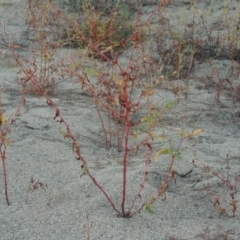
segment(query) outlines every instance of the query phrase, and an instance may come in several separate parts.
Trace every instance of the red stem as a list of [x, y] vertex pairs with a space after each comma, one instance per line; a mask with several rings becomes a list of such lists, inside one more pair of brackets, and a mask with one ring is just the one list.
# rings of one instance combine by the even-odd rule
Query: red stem
[[112, 130], [111, 123], [110, 119], [111, 121], [110, 116], [108, 112], [108, 126], [109, 130], [108, 135], [109, 133], [108, 137], [109, 135], [108, 144], [108, 148], [109, 150], [112, 145]]
[[[168, 185], [168, 180], [170, 176], [173, 164], [175, 160], [175, 158], [176, 157], [172, 156], [170, 164], [168, 168], [168, 170], [166, 174], [163, 182], [161, 186], [160, 186], [156, 197], [155, 197], [148, 202], [149, 205], [152, 205], [164, 192]], [[130, 214], [129, 217], [131, 217], [142, 210], [145, 206], [145, 203], [140, 206], [142, 207], [140, 207], [135, 211]]]
[[[73, 135], [69, 126], [63, 117], [59, 109], [55, 104], [48, 96], [45, 92], [44, 95], [44, 96], [47, 100], [48, 105], [52, 106], [56, 111], [57, 114], [58, 112], [58, 116], [57, 117], [61, 120], [56, 120], [58, 121], [63, 124], [64, 124], [67, 130], [67, 132], [66, 137], [70, 139], [71, 140], [77, 156], [76, 158], [82, 162], [82, 166], [83, 170], [85, 167], [86, 171], [86, 173], [90, 178], [93, 182], [100, 190], [105, 196], [112, 207], [118, 214], [121, 214], [119, 210], [116, 209], [115, 205], [111, 199], [103, 188], [96, 180], [90, 172], [87, 166], [87, 162], [86, 161], [82, 155], [80, 151], [80, 148], [77, 143]], [[37, 82], [32, 79], [31, 80], [37, 87], [41, 87], [40, 86]]]
[[[10, 202], [8, 196], [8, 189], [7, 184], [8, 186], [7, 179], [7, 174], [5, 162], [6, 157], [5, 154], [5, 150], [2, 151], [2, 145], [1, 147], [1, 156], [3, 169], [4, 179], [4, 188], [5, 196], [7, 204], [8, 205], [10, 205]], [[3, 143], [1, 142], [1, 144], [5, 144]]]
[[125, 127], [126, 131], [125, 136], [124, 156], [123, 157], [123, 179], [122, 196], [122, 205], [121, 203], [122, 212], [123, 216], [126, 216], [125, 209], [126, 192], [127, 174], [127, 163], [129, 151], [129, 146], [128, 146], [130, 130], [130, 120], [129, 116], [130, 110], [130, 103], [127, 97], [127, 90], [125, 87], [124, 91], [125, 99], [126, 108], [125, 106]]
[[25, 104], [25, 99], [23, 96], [22, 99], [17, 108], [16, 112], [9, 118], [7, 122], [6, 127], [1, 126], [1, 134], [0, 151], [1, 157], [3, 169], [4, 181], [4, 189], [7, 205], [10, 205], [10, 202], [8, 196], [8, 190], [7, 173], [5, 161], [6, 159], [6, 142], [5, 144], [6, 138], [5, 138], [10, 129], [10, 128], [14, 121], [16, 117], [20, 114], [22, 106]]

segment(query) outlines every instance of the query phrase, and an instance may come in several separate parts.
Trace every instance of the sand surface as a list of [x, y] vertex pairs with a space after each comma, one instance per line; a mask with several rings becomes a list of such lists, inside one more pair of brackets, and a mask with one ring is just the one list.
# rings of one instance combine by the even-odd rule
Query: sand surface
[[[152, 100], [160, 103], [174, 101], [179, 103], [163, 116], [158, 131], [164, 130], [169, 134], [167, 140], [162, 143], [153, 143], [159, 149], [169, 146], [169, 138], [174, 142], [177, 137], [176, 133], [181, 127], [181, 115], [187, 118], [186, 130], [201, 128], [205, 131], [195, 138], [195, 147], [192, 146], [193, 139], [186, 140], [181, 149], [182, 160], [176, 160], [173, 167], [176, 173], [176, 185], [170, 180], [165, 202], [161, 198], [153, 205], [154, 215], [144, 211], [128, 219], [118, 217], [102, 194], [87, 176], [82, 176], [81, 168], [73, 153], [70, 141], [61, 134], [63, 127], [53, 119], [54, 111], [48, 107], [44, 98], [29, 95], [20, 115], [12, 126], [8, 137], [11, 142], [7, 149], [6, 160], [10, 206], [5, 203], [3, 173], [0, 167], [0, 239], [6, 240], [35, 239], [63, 239], [120, 239], [124, 240], [143, 239], [240, 239], [240, 208], [238, 207], [233, 218], [230, 204], [229, 189], [221, 185], [221, 181], [216, 177], [208, 175], [200, 165], [193, 167], [192, 160], [197, 158], [226, 178], [227, 159], [229, 159], [229, 178], [233, 181], [240, 169], [240, 152], [239, 148], [240, 130], [240, 103], [223, 91], [218, 104], [215, 99], [215, 88], [206, 84], [211, 71], [206, 63], [198, 63], [191, 72], [187, 99], [180, 96], [176, 97], [168, 87], [158, 87], [158, 95]], [[122, 173], [121, 154], [113, 146], [109, 151], [105, 148], [104, 137], [92, 100], [74, 79], [62, 79], [56, 85], [51, 97], [60, 109], [80, 145], [91, 172], [108, 193], [119, 209], [121, 201]], [[13, 114], [21, 98], [18, 70], [14, 65], [10, 55], [6, 54], [1, 58], [0, 71], [0, 86], [2, 103], [7, 118]], [[23, 18], [18, 18], [25, 8], [20, 1], [1, 1], [0, 8], [1, 24], [5, 18], [8, 29], [16, 34], [16, 39], [23, 39], [26, 28]], [[156, 192], [165, 175], [169, 160], [168, 156], [161, 156], [157, 162], [153, 161], [149, 166], [149, 175], [143, 191], [143, 199], [139, 199], [136, 206], [140, 206], [145, 198]], [[139, 151], [139, 155], [129, 158], [127, 200], [131, 201], [135, 195], [143, 176], [144, 164], [144, 152]], [[215, 63], [221, 76], [229, 77], [231, 61], [218, 59]], [[177, 1], [166, 8], [170, 15], [187, 7], [187, 1]], [[224, 215], [214, 207], [214, 200], [217, 195], [228, 212]], [[213, 14], [209, 16], [208, 23], [214, 22], [221, 13], [221, 8], [213, 5]], [[231, 11], [240, 11], [239, 1], [231, 1]], [[202, 11], [208, 9], [208, 1], [201, 0], [198, 7]], [[39, 188], [33, 191], [28, 191], [32, 181], [41, 183]], [[155, 6], [151, 5], [143, 8], [144, 17]], [[126, 61], [128, 55], [126, 51], [119, 57], [122, 62]], [[63, 55], [71, 50], [61, 48], [58, 55]], [[237, 186], [236, 200], [240, 201], [240, 194]], [[239, 82], [239, 78], [231, 78], [235, 85]], [[2, 52], [7, 53], [8, 49], [2, 44]], [[235, 62], [236, 72], [240, 64]], [[23, 55], [28, 53], [18, 50]]]

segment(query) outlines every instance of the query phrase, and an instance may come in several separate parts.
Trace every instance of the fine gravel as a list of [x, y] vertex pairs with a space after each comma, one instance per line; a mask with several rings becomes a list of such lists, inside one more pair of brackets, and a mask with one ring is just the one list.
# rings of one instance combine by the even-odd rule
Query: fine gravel
[[[220, 96], [220, 101], [216, 102], [215, 89], [201, 79], [208, 79], [212, 72], [208, 64], [198, 61], [190, 75], [187, 98], [175, 96], [168, 86], [157, 88], [158, 95], [153, 98], [154, 102], [169, 102], [175, 100], [179, 103], [162, 117], [160, 132], [164, 129], [167, 134], [166, 142], [159, 143], [159, 149], [169, 146], [169, 141], [175, 142], [182, 123], [179, 116], [183, 116], [188, 130], [203, 128], [203, 132], [193, 139], [186, 140], [181, 149], [182, 160], [176, 160], [173, 167], [175, 171], [176, 183], [171, 179], [164, 199], [160, 198], [153, 205], [154, 215], [144, 210], [130, 218], [122, 218], [117, 216], [104, 196], [87, 175], [82, 175], [81, 166], [75, 157], [70, 141], [63, 136], [64, 127], [53, 119], [55, 111], [46, 104], [45, 98], [32, 95], [26, 96], [26, 104], [11, 127], [11, 131], [7, 136], [10, 142], [6, 154], [6, 165], [10, 206], [5, 202], [3, 172], [0, 167], [0, 239], [5, 240], [82, 239], [146, 240], [173, 239], [214, 239], [240, 239], [240, 209], [238, 205], [233, 218], [230, 204], [230, 191], [218, 177], [208, 174], [196, 159], [209, 166], [226, 179], [228, 173], [232, 183], [240, 170], [240, 103], [223, 91]], [[51, 96], [52, 100], [57, 104], [81, 147], [81, 151], [88, 163], [89, 169], [96, 179], [104, 188], [119, 208], [121, 203], [122, 172], [121, 155], [114, 147], [109, 150], [106, 149], [99, 119], [92, 100], [75, 80], [63, 79], [57, 83]], [[3, 37], [0, 41], [1, 45], [0, 70], [0, 90], [2, 105], [7, 119], [15, 112], [21, 97], [20, 76]], [[26, 45], [25, 40], [27, 28], [24, 19], [26, 1], [0, 1], [1, 34], [4, 28], [15, 34], [19, 44]], [[136, 207], [156, 193], [164, 178], [169, 161], [168, 156], [162, 155], [157, 162], [153, 160], [149, 166], [148, 178], [142, 193], [142, 199], [137, 200]], [[139, 155], [131, 155], [128, 165], [128, 174], [127, 201], [130, 202], [136, 194], [143, 177], [144, 165], [144, 152], [139, 151]], [[222, 9], [214, 1], [200, 0], [198, 7], [203, 13], [211, 3], [212, 13], [207, 21], [210, 26], [221, 14]], [[216, 59], [214, 63], [222, 77], [228, 77], [231, 61], [227, 59]], [[176, 1], [165, 8], [170, 15], [189, 7], [189, 1]], [[155, 0], [143, 7], [143, 19], [154, 6]], [[217, 196], [227, 212], [222, 214], [214, 202]], [[232, 14], [240, 8], [238, 1], [230, 1]], [[234, 199], [240, 202], [239, 181]], [[127, 61], [127, 51], [120, 56], [120, 62]], [[60, 48], [59, 57], [71, 50]], [[19, 49], [19, 55], [30, 54]], [[233, 80], [236, 85], [239, 81], [239, 77]], [[237, 61], [234, 66], [239, 69]], [[192, 164], [194, 158], [196, 166]], [[173, 17], [173, 22], [178, 20]]]

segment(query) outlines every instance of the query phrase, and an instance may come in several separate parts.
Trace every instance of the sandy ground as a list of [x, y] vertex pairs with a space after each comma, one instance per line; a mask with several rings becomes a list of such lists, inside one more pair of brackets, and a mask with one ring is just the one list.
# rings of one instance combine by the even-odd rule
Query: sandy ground
[[[221, 181], [216, 177], [207, 175], [200, 165], [194, 167], [191, 162], [196, 157], [226, 177], [227, 153], [229, 160], [230, 167], [229, 174], [230, 178], [235, 177], [240, 168], [240, 158], [239, 141], [240, 135], [239, 110], [240, 104], [224, 93], [220, 97], [220, 103], [216, 103], [214, 87], [207, 87], [205, 82], [195, 80], [207, 78], [210, 70], [205, 63], [199, 63], [192, 72], [188, 92], [188, 98], [184, 100], [178, 100], [179, 104], [164, 116], [159, 131], [163, 129], [169, 132], [177, 132], [181, 127], [179, 116], [185, 116], [188, 121], [187, 129], [203, 128], [204, 132], [195, 138], [196, 144], [195, 148], [191, 148], [191, 140], [187, 140], [182, 149], [182, 160], [177, 160], [174, 165], [176, 173], [176, 184], [170, 182], [165, 201], [159, 199], [154, 205], [154, 215], [144, 211], [130, 219], [118, 218], [104, 197], [87, 176], [81, 176], [82, 172], [71, 148], [71, 143], [61, 135], [62, 126], [53, 120], [54, 111], [47, 106], [45, 99], [33, 96], [29, 96], [20, 116], [16, 120], [8, 137], [12, 142], [7, 149], [7, 157], [6, 161], [8, 176], [8, 186], [11, 205], [7, 206], [4, 195], [4, 186], [2, 169], [0, 173], [0, 239], [60, 239], [157, 239], [240, 239], [240, 208], [238, 207], [233, 218], [229, 203], [229, 189], [221, 185]], [[121, 156], [114, 148], [110, 151], [106, 149], [103, 143], [104, 139], [93, 103], [76, 82], [65, 78], [55, 88], [52, 98], [62, 111], [79, 143], [93, 175], [104, 187], [119, 207], [121, 200], [121, 179], [122, 175]], [[13, 67], [10, 57], [1, 60], [0, 72], [1, 96], [7, 118], [14, 112], [20, 100], [18, 69]], [[149, 167], [150, 173], [143, 192], [143, 196], [149, 196], [157, 191], [159, 185], [162, 181], [169, 159], [163, 155], [157, 162], [152, 161]], [[139, 156], [132, 156], [129, 164], [128, 181], [128, 200], [132, 199], [135, 194], [143, 175], [143, 159]], [[20, 1], [10, 4], [4, 3], [0, 8], [2, 19], [8, 19], [9, 29], [13, 31], [19, 30], [19, 26], [24, 27], [24, 23], [16, 20], [14, 13], [20, 14], [15, 4]], [[163, 101], [168, 102], [176, 99], [173, 93], [169, 89], [159, 87], [157, 96], [152, 101]], [[231, 65], [229, 60], [215, 60], [221, 75], [228, 74], [226, 70]], [[220, 213], [214, 206], [214, 196], [218, 196], [227, 210], [227, 214]], [[42, 182], [43, 186], [33, 191], [28, 192], [31, 180]], [[174, 10], [186, 1], [180, 1], [169, 8]], [[169, 145], [167, 143], [159, 143], [159, 149]], [[240, 200], [239, 190], [236, 194], [236, 200]], [[121, 56], [121, 61], [125, 61], [126, 53]], [[209, 1], [202, 1], [200, 7], [204, 8], [204, 3]], [[140, 199], [136, 206], [140, 206], [143, 200]], [[64, 55], [66, 49], [59, 52]]]

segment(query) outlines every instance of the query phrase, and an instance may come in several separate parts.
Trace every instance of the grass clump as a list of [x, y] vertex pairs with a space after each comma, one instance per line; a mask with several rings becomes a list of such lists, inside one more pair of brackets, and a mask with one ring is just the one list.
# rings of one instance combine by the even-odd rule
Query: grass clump
[[97, 7], [90, 3], [84, 2], [82, 5], [81, 11], [77, 14], [85, 17], [80, 17], [77, 21], [78, 26], [71, 26], [69, 30], [67, 30], [63, 36], [63, 45], [83, 49], [87, 48], [91, 48], [91, 45], [94, 45], [97, 50], [91, 49], [89, 56], [97, 57], [97, 52], [105, 53], [108, 57], [112, 58], [113, 53], [119, 52], [129, 46], [126, 42], [132, 35], [135, 28], [135, 24], [133, 23], [133, 19], [129, 18], [128, 10], [119, 4], [117, 3], [113, 9], [109, 9], [99, 6]]

